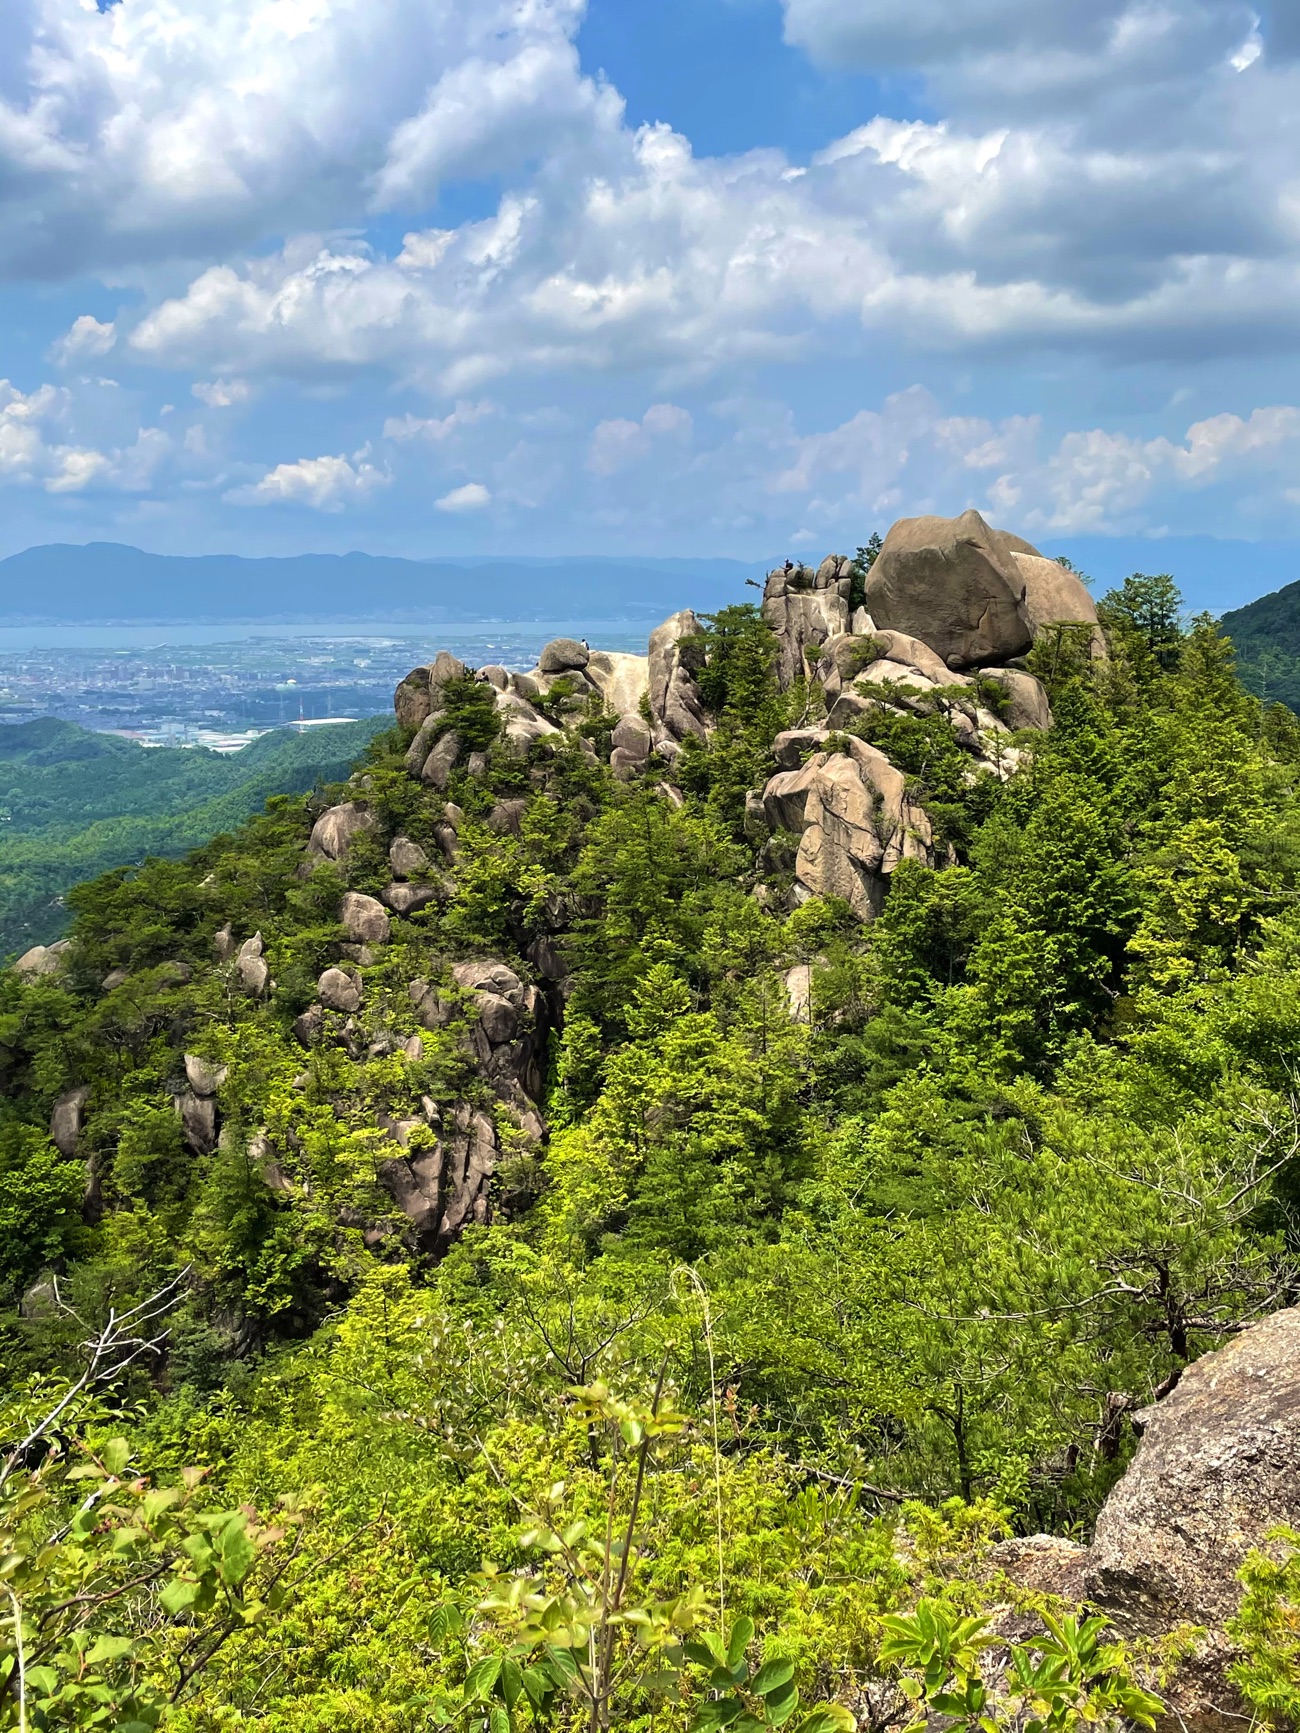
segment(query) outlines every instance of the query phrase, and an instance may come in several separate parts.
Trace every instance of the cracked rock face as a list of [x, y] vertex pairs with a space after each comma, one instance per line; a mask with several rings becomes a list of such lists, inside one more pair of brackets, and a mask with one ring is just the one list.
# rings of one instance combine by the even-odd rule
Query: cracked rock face
[[849, 632], [850, 622], [849, 600], [852, 563], [847, 556], [829, 555], [815, 571], [800, 564], [787, 571], [779, 567], [767, 576], [761, 612], [779, 639], [777, 671], [779, 683], [784, 690], [809, 674], [827, 640]]
[[433, 1254], [443, 1253], [468, 1223], [490, 1219], [490, 1182], [501, 1152], [495, 1128], [487, 1114], [463, 1104], [431, 1147], [410, 1148], [412, 1128], [423, 1121], [403, 1122], [388, 1128], [402, 1152], [378, 1164], [379, 1177], [410, 1224], [416, 1243]]
[[[779, 772], [762, 790], [762, 809], [769, 831], [791, 831], [800, 837], [795, 863], [796, 893], [800, 901], [812, 896], [835, 896], [847, 901], [859, 920], [872, 920], [883, 905], [886, 878], [903, 858], [934, 864], [933, 832], [927, 815], [907, 794], [905, 777], [876, 748], [854, 738], [845, 753], [816, 752], [800, 768]], [[786, 737], [782, 744], [790, 753], [803, 749], [803, 739]]]
[[[491, 1183], [500, 1155], [500, 1142], [491, 1116], [472, 1104], [462, 1103], [445, 1126], [429, 1103], [425, 1121], [395, 1122], [386, 1128], [404, 1152], [379, 1164], [379, 1177], [407, 1219], [416, 1244], [437, 1256], [469, 1223], [490, 1221], [493, 1209]], [[542, 1091], [546, 1015], [543, 997], [504, 961], [488, 958], [457, 964], [452, 971], [454, 986], [468, 996], [472, 1020], [467, 1039], [484, 1078], [531, 1138], [540, 1139], [545, 1131], [536, 1103]], [[456, 1013], [455, 995], [441, 994], [426, 981], [411, 982], [410, 995], [422, 1022], [432, 1030], [446, 1025]], [[420, 1137], [411, 1136], [417, 1124], [430, 1127]]]
[[650, 635], [648, 665], [648, 697], [655, 749], [672, 758], [688, 735], [706, 739], [711, 724], [695, 676], [704, 664], [703, 652], [694, 641], [700, 630], [700, 622], [692, 610], [681, 610], [664, 622]]

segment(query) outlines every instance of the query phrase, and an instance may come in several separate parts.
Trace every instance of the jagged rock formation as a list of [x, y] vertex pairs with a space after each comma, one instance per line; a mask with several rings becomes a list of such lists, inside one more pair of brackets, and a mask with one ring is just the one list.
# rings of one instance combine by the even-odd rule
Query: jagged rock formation
[[650, 635], [648, 661], [648, 703], [651, 714], [651, 733], [654, 749], [671, 762], [689, 734], [706, 739], [710, 722], [695, 676], [704, 664], [704, 652], [698, 641], [699, 621], [693, 612], [685, 609], [673, 615]]
[[[795, 864], [797, 901], [814, 896], [835, 896], [847, 901], [860, 920], [870, 920], [883, 903], [885, 880], [900, 860], [910, 858], [934, 865], [933, 831], [924, 810], [908, 797], [904, 775], [878, 750], [859, 739], [849, 737], [845, 752], [815, 751], [800, 768], [781, 771], [767, 783], [756, 806], [771, 833], [790, 832], [800, 837]], [[778, 752], [789, 756], [793, 747], [819, 743], [813, 731], [805, 731], [802, 739], [792, 734], [778, 737]]]
[[788, 687], [798, 679], [811, 677], [815, 654], [830, 639], [849, 632], [852, 561], [845, 556], [829, 554], [814, 571], [805, 565], [793, 565], [773, 571], [768, 577], [761, 611], [781, 642], [777, 674], [783, 687]]
[[1025, 1586], [1098, 1605], [1122, 1634], [1158, 1636], [1182, 1624], [1205, 1627], [1207, 1636], [1177, 1674], [1169, 1691], [1171, 1718], [1201, 1733], [1215, 1733], [1248, 1718], [1224, 1674], [1232, 1649], [1223, 1629], [1241, 1602], [1237, 1573], [1250, 1549], [1266, 1547], [1271, 1529], [1300, 1523], [1300, 1307], [1273, 1314], [1187, 1368], [1170, 1396], [1131, 1417], [1143, 1435], [1137, 1453], [1100, 1512], [1089, 1548], [1043, 1534], [995, 1547], [992, 1562]]
[[[334, 945], [300, 984], [301, 959], [279, 962], [296, 1001], [293, 1031], [304, 1049], [333, 1045], [355, 1062], [388, 1057], [419, 1065], [430, 1042], [470, 1062], [462, 1099], [437, 1103], [426, 1096], [413, 1118], [409, 1095], [390, 1113], [367, 1107], [391, 1143], [377, 1164], [408, 1245], [436, 1256], [468, 1222], [490, 1220], [504, 1140], [514, 1152], [542, 1145], [546, 1039], [561, 1018], [569, 984], [563, 937], [576, 912], [552, 898], [541, 926], [518, 932], [519, 960], [430, 955], [418, 979], [392, 978], [426, 908], [451, 899], [467, 813], [447, 794], [488, 774], [495, 753], [514, 760], [510, 795], [464, 802], [476, 822], [502, 838], [519, 835], [529, 804], [518, 788], [547, 789], [555, 753], [605, 756], [620, 781], [648, 778], [675, 807], [685, 798], [673, 781], [686, 741], [708, 742], [716, 724], [700, 688], [708, 644], [695, 613], [682, 609], [651, 633], [645, 656], [597, 650], [573, 637], [550, 641], [530, 671], [471, 667], [445, 651], [404, 677], [393, 698], [408, 775], [430, 794], [417, 838], [384, 831], [364, 773], [353, 780], [348, 798], [316, 814], [299, 875], [332, 867], [347, 883], [336, 907]], [[970, 511], [958, 519], [908, 519], [893, 527], [866, 582], [867, 606], [852, 606], [861, 575], [845, 555], [829, 554], [816, 568], [790, 563], [769, 575], [761, 610], [776, 639], [776, 676], [783, 690], [807, 687], [808, 721], [776, 738], [770, 776], [747, 796], [746, 829], [758, 850], [759, 895], [779, 887], [788, 907], [815, 896], [840, 897], [863, 922], [879, 913], [892, 872], [906, 859], [935, 867], [951, 858], [904, 774], [868, 736], [880, 717], [939, 718], [965, 755], [968, 776], [1007, 774], [1019, 757], [1011, 733], [1051, 725], [1044, 689], [1016, 660], [1043, 627], [1061, 619], [1095, 621], [1091, 602], [1074, 576]], [[170, 1092], [186, 1148], [205, 1159], [239, 1128], [221, 1121], [222, 1070], [189, 1053]], [[212, 958], [230, 993], [274, 1003], [277, 938], [226, 923], [213, 935]], [[86, 1143], [87, 1091], [70, 1090], [52, 1106], [51, 1139], [69, 1157]], [[272, 1149], [265, 1130], [253, 1132], [247, 1154], [275, 1191], [295, 1189], [294, 1151]], [[68, 960], [62, 944], [32, 949], [14, 966], [28, 977], [59, 975]], [[809, 1015], [808, 969], [787, 985], [795, 1014]], [[359, 1217], [353, 1223], [377, 1244], [393, 1223]], [[110, 994], [130, 978], [117, 968], [101, 984]], [[425, 1035], [410, 1035], [412, 1010]], [[340, 1098], [336, 1113], [359, 1110]]]

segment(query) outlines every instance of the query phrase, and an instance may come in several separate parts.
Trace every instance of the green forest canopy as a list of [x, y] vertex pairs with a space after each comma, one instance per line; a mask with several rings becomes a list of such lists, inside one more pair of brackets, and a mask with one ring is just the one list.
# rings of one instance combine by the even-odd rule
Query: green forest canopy
[[[1111, 659], [1039, 657], [1056, 721], [1005, 785], [952, 778], [933, 728], [895, 730], [919, 797], [942, 805], [952, 865], [898, 868], [881, 919], [861, 928], [831, 901], [787, 909], [744, 830], [743, 799], [792, 703], [775, 689], [770, 636], [754, 610], [731, 610], [705, 629], [717, 731], [687, 762], [680, 809], [649, 780], [620, 785], [571, 738], [537, 776], [499, 739], [481, 781], [459, 773], [446, 794], [464, 811], [452, 894], [393, 926], [350, 1032], [305, 1052], [291, 1031], [341, 944], [340, 892], [378, 892], [396, 833], [434, 849], [445, 801], [406, 775], [399, 732], [375, 740], [362, 775], [379, 830], [304, 878], [303, 850], [319, 800], [291, 796], [182, 861], [151, 861], [71, 893], [73, 947], [64, 977], [0, 983], [0, 1186], [9, 1432], [62, 1388], [87, 1329], [175, 1283], [167, 1348], [69, 1412], [66, 1447], [177, 1490], [145, 1518], [146, 1479], [79, 1554], [83, 1600], [30, 1550], [82, 1497], [53, 1464], [10, 1545], [55, 1633], [74, 1604], [92, 1609], [37, 1678], [50, 1725], [74, 1725], [83, 1688], [124, 1718], [208, 1731], [254, 1720], [276, 1729], [777, 1726], [799, 1692], [826, 1733], [910, 1679], [914, 1700], [966, 1725], [978, 1637], [961, 1622], [1011, 1592], [980, 1577], [981, 1549], [1000, 1532], [1083, 1533], [1134, 1446], [1124, 1418], [1243, 1322], [1294, 1300], [1300, 1022], [1300, 722], [1244, 692], [1211, 621], [1180, 625], [1177, 596], [1134, 580], [1102, 603]], [[387, 1122], [491, 1104], [454, 1014], [412, 1061], [396, 1045], [418, 1031], [409, 985], [486, 951], [532, 979], [529, 950], [543, 936], [569, 960], [564, 1029], [550, 1062], [545, 1154], [519, 1139], [498, 1176], [498, 1213], [436, 1264], [412, 1255], [376, 1174]], [[1152, 1663], [1065, 1632], [1056, 1726], [1149, 1722]], [[186, 1050], [222, 1067], [223, 1142], [207, 1157], [184, 1147], [172, 1103]], [[212, 947], [225, 924], [263, 937], [276, 990], [265, 1003], [240, 995]], [[52, 1104], [76, 1085], [90, 1089], [81, 1149], [65, 1158], [47, 1136]], [[1262, 1679], [1281, 1640], [1262, 1614], [1248, 1641]], [[811, 970], [809, 1015], [790, 1016], [786, 972]], [[514, 832], [483, 822], [502, 795], [525, 801]], [[127, 1607], [111, 1592], [128, 1567], [140, 1584]]]
[[221, 754], [202, 748], [146, 748], [133, 741], [50, 717], [0, 728], [0, 956], [59, 938], [68, 923], [61, 896], [74, 885], [116, 866], [137, 864], [150, 855], [180, 855], [218, 833], [238, 826], [275, 794], [296, 794], [341, 777], [384, 722], [381, 718], [305, 731], [275, 730], [233, 754]]

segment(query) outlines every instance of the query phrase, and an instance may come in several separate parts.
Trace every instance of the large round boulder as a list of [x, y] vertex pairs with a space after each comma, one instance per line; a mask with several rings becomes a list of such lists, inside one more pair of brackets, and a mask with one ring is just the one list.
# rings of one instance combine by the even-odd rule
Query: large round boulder
[[1105, 656], [1105, 643], [1100, 630], [1095, 602], [1078, 575], [1055, 560], [1017, 550], [1012, 556], [1022, 581], [1021, 605], [1035, 637], [1045, 628], [1059, 624], [1084, 625], [1092, 627], [1093, 654]]
[[340, 860], [344, 858], [354, 837], [373, 828], [375, 821], [368, 809], [356, 802], [346, 802], [327, 809], [315, 822], [309, 842], [309, 853], [321, 859]]
[[545, 645], [540, 656], [538, 666], [541, 674], [552, 677], [573, 671], [586, 669], [590, 659], [590, 650], [585, 644], [570, 638], [559, 638]]
[[349, 938], [359, 944], [381, 944], [388, 941], [390, 930], [389, 915], [380, 901], [373, 897], [356, 891], [349, 891], [343, 896], [340, 907], [340, 921]]
[[971, 509], [954, 519], [931, 516], [901, 519], [892, 526], [866, 579], [866, 604], [877, 627], [917, 637], [951, 667], [968, 668], [983, 662], [1001, 662], [1027, 652], [1034, 636], [1020, 600], [1025, 585], [1014, 554], [978, 513]]
[[362, 1004], [362, 990], [359, 978], [340, 968], [330, 966], [320, 975], [317, 986], [318, 998], [323, 1005], [330, 1009], [346, 1013], [356, 1012]]

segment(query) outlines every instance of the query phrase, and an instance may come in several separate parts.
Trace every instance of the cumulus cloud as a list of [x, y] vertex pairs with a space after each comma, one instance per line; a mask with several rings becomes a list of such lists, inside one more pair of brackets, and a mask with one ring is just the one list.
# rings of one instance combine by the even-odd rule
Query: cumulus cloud
[[318, 511], [340, 512], [348, 505], [364, 499], [377, 488], [389, 484], [390, 475], [369, 461], [368, 452], [363, 449], [350, 460], [342, 455], [326, 455], [278, 464], [256, 482], [230, 491], [224, 496], [229, 503], [254, 506], [280, 505], [305, 506]]
[[[902, 501], [1035, 512], [1043, 526], [1095, 527], [1249, 474], [1275, 492], [1293, 444], [1285, 408], [1211, 419], [1176, 437], [1082, 428], [1049, 439], [1030, 412], [989, 423], [905, 391], [821, 431], [797, 432], [787, 416], [709, 443], [702, 402], [741, 395], [784, 364], [864, 361], [908, 347], [999, 365], [1052, 351], [1143, 361], [1284, 353], [1300, 339], [1300, 45], [1283, 6], [1257, 17], [1248, 0], [1060, 0], [783, 0], [787, 41], [826, 64], [898, 75], [896, 115], [870, 117], [805, 161], [775, 149], [704, 158], [667, 125], [627, 126], [617, 90], [583, 73], [576, 48], [583, 0], [129, 0], [100, 12], [83, 0], [18, 0], [7, 17], [0, 81], [0, 273], [50, 276], [95, 269], [142, 292], [112, 323], [81, 316], [50, 353], [64, 365], [113, 350], [126, 364], [183, 370], [205, 409], [272, 400], [275, 377], [334, 392], [379, 374], [442, 400], [382, 422], [388, 454], [287, 460], [225, 496], [241, 504], [289, 503], [335, 512], [385, 486], [393, 469], [485, 477], [442, 496], [442, 510], [505, 510], [585, 489], [609, 523], [635, 511], [634, 490], [675, 477], [673, 507], [741, 528], [770, 522], [806, 532]], [[574, 376], [604, 381], [601, 411], [567, 443], [523, 427], [518, 405], [545, 393], [572, 404]], [[74, 439], [66, 419], [41, 433], [42, 448], [90, 452], [65, 468], [84, 488], [125, 475], [132, 436]], [[503, 186], [492, 215], [434, 229], [425, 213], [446, 182], [487, 176]], [[218, 462], [194, 431], [177, 437], [194, 461]], [[410, 228], [399, 247], [383, 242], [395, 211]], [[1031, 381], [1015, 406], [1032, 411], [1041, 398]], [[48, 487], [52, 458], [28, 470]]]
[[[32, 272], [188, 253], [205, 261], [185, 291], [150, 307], [129, 336], [135, 358], [207, 371], [304, 373], [379, 366], [460, 395], [517, 372], [662, 370], [662, 383], [835, 351], [881, 339], [974, 353], [1054, 346], [1127, 355], [1256, 352], [1300, 337], [1300, 169], [1296, 147], [1300, 68], [1259, 34], [1245, 0], [1116, 0], [1048, 6], [1010, 0], [785, 0], [788, 39], [828, 62], [921, 73], [943, 118], [869, 120], [803, 164], [773, 150], [702, 160], [669, 127], [626, 128], [618, 93], [582, 74], [574, 44], [582, 0], [196, 0], [181, 13], [155, 0], [88, 13], [79, 0], [25, 0], [14, 94], [0, 101], [0, 265]], [[380, 209], [422, 209], [443, 181], [492, 173], [507, 181], [496, 215], [451, 229], [413, 230], [395, 256], [319, 235]], [[293, 236], [277, 253], [240, 250], [271, 232]]]
[[1290, 406], [1261, 407], [1245, 418], [1227, 412], [1192, 424], [1180, 441], [1163, 435], [1145, 439], [1104, 427], [1071, 431], [1049, 444], [1039, 417], [1008, 417], [999, 422], [945, 415], [931, 393], [917, 387], [889, 397], [879, 411], [862, 411], [838, 427], [792, 440], [793, 461], [770, 477], [772, 494], [796, 496], [811, 523], [821, 525], [935, 511], [950, 516], [971, 505], [1033, 534], [1081, 533], [1138, 524], [1143, 507], [1178, 513], [1189, 494], [1248, 479], [1251, 487], [1270, 486], [1274, 503], [1284, 500], [1300, 449], [1300, 409]]
[[471, 482], [456, 488], [434, 501], [435, 509], [449, 514], [464, 514], [477, 512], [491, 504], [492, 496], [488, 488], [481, 483]]
[[168, 436], [157, 428], [140, 429], [131, 443], [105, 449], [79, 442], [68, 434], [74, 403], [70, 391], [47, 384], [26, 395], [5, 379], [0, 379], [0, 484], [39, 487], [52, 494], [80, 493], [96, 486], [123, 492], [143, 492], [152, 487], [158, 468], [172, 447]]
[[599, 423], [594, 431], [588, 453], [587, 466], [596, 475], [612, 475], [636, 465], [653, 453], [660, 442], [667, 440], [683, 443], [689, 441], [693, 427], [693, 418], [687, 410], [669, 402], [651, 405], [639, 422], [616, 417]]
[[75, 361], [100, 356], [112, 349], [116, 340], [116, 328], [114, 322], [101, 322], [90, 315], [82, 315], [76, 319], [66, 334], [53, 345], [50, 352], [51, 357], [59, 366], [66, 366]]
[[196, 381], [191, 387], [192, 396], [209, 408], [228, 408], [248, 401], [252, 394], [249, 382], [239, 378], [219, 378], [211, 381]]
[[872, 71], [920, 71], [938, 82], [945, 95], [978, 96], [977, 85], [1000, 97], [1043, 94], [1137, 81], [1163, 87], [1213, 63], [1241, 69], [1259, 56], [1258, 18], [1248, 0], [1180, 0], [1177, 6], [1154, 5], [1151, 0], [1058, 0], [1047, 7], [1029, 0], [782, 0], [787, 38], [826, 64]]
[[160, 257], [207, 256], [290, 228], [352, 222], [369, 207], [431, 197], [442, 175], [508, 172], [544, 144], [618, 120], [619, 100], [581, 75], [572, 46], [582, 0], [236, 0], [139, 0], [98, 10], [79, 0], [27, 0], [6, 12], [0, 114], [0, 270], [45, 276]]
[[1223, 114], [1224, 97], [1159, 138], [1090, 139], [1075, 119], [983, 126], [958, 121], [870, 120], [799, 168], [775, 150], [702, 160], [665, 125], [604, 134], [594, 166], [507, 192], [491, 218], [410, 234], [390, 257], [359, 244], [299, 237], [277, 253], [214, 264], [140, 318], [129, 339], [135, 357], [167, 366], [291, 373], [379, 367], [456, 395], [517, 374], [660, 371], [662, 386], [765, 364], [868, 352], [872, 343], [901, 340], [933, 350], [1001, 355], [1054, 348], [1129, 358], [1250, 354], [1294, 345], [1300, 329], [1300, 163], [1282, 173], [1274, 133], [1280, 110], [1300, 95], [1300, 74], [1282, 70]]
[[383, 437], [397, 441], [422, 440], [438, 445], [454, 440], [468, 429], [478, 425], [496, 413], [496, 406], [488, 400], [477, 402], [461, 401], [444, 417], [418, 417], [409, 413], [401, 417], [390, 417], [384, 422]]

